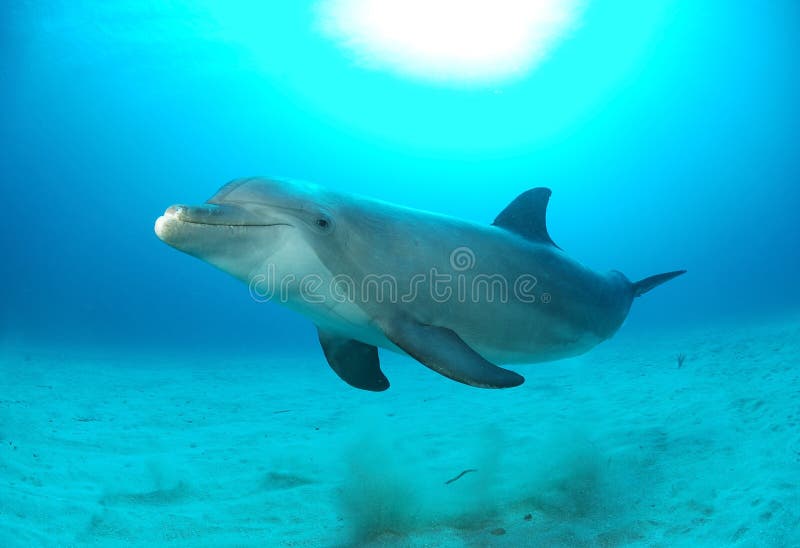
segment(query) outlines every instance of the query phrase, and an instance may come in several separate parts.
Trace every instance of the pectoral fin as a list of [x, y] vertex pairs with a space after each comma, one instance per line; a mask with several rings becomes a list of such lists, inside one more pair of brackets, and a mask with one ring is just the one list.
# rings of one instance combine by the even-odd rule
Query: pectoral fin
[[327, 360], [332, 369], [340, 378], [353, 387], [371, 391], [383, 391], [389, 388], [389, 382], [380, 369], [378, 351], [376, 347], [330, 333], [318, 328], [319, 340]]
[[394, 319], [381, 324], [387, 338], [411, 356], [431, 369], [449, 378], [468, 385], [484, 388], [505, 388], [517, 386], [524, 382], [524, 378], [516, 373], [499, 367], [486, 360], [470, 347], [453, 331], [447, 328], [421, 324], [409, 319]]

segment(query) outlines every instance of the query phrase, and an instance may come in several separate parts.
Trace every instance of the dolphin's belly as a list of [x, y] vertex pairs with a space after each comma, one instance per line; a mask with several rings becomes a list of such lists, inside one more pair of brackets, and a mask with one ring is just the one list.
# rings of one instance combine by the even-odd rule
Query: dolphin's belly
[[[572, 326], [560, 325], [556, 320], [544, 329], [540, 329], [535, 333], [510, 336], [508, 330], [503, 330], [502, 334], [497, 331], [498, 318], [489, 318], [487, 325], [466, 327], [458, 322], [436, 322], [438, 325], [452, 329], [462, 337], [467, 344], [488, 360], [498, 364], [536, 363], [556, 360], [581, 354], [599, 344], [603, 339], [592, 332], [579, 330]], [[333, 307], [316, 308], [314, 311], [306, 309], [301, 312], [311, 318], [317, 326], [328, 331], [381, 348], [404, 354], [402, 350], [390, 341], [375, 323], [371, 316], [352, 303], [340, 303]]]
[[524, 321], [514, 315], [504, 316], [499, 314], [483, 322], [457, 321], [453, 327], [468, 344], [488, 360], [498, 364], [533, 363], [551, 361], [579, 355], [589, 351], [608, 337], [598, 333], [590, 323], [577, 320], [543, 314], [526, 317]]
[[534, 363], [553, 361], [582, 354], [590, 350], [603, 340], [588, 333], [583, 337], [563, 342], [550, 340], [538, 342], [530, 342], [527, 349], [512, 348], [476, 343], [472, 345], [474, 349], [488, 360], [497, 364], [511, 364]]
[[[526, 314], [526, 321], [521, 321], [507, 308], [503, 307], [496, 310], [487, 310], [472, 320], [464, 315], [433, 318], [418, 317], [418, 321], [452, 329], [471, 347], [488, 360], [498, 364], [513, 364], [552, 361], [585, 353], [607, 338], [599, 335], [594, 331], [574, 322], [555, 317]], [[326, 304], [310, 306], [306, 303], [293, 303], [292, 308], [308, 317], [321, 329], [368, 344], [400, 353], [405, 353], [388, 339], [378, 326], [373, 312], [366, 311], [353, 303], [327, 300]], [[412, 311], [406, 310], [410, 315], [415, 316]]]

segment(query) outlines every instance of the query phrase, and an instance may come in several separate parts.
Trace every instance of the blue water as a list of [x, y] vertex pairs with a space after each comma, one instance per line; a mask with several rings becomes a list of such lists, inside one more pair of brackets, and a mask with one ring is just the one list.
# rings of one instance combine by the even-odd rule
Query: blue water
[[426, 81], [364, 65], [319, 32], [309, 3], [207, 2], [44, 2], [6, 4], [0, 17], [0, 165], [3, 205], [0, 217], [0, 338], [34, 344], [222, 353], [242, 349], [264, 355], [305, 350], [325, 368], [311, 323], [274, 304], [256, 304], [235, 279], [160, 243], [153, 233], [153, 221], [172, 203], [201, 203], [231, 178], [259, 174], [289, 177], [488, 224], [517, 194], [537, 185], [553, 189], [548, 215], [550, 235], [569, 255], [598, 270], [619, 269], [633, 279], [684, 267], [689, 273], [637, 301], [623, 330], [631, 332], [780, 320], [800, 312], [800, 155], [796, 152], [800, 136], [800, 6], [794, 1], [676, 2], [588, 2], [578, 27], [535, 68], [512, 80], [476, 85]]
[[[3, 22], [3, 167], [6, 202], [3, 218], [3, 324], [32, 337], [163, 344], [307, 344], [311, 331], [303, 320], [276, 307], [256, 307], [234, 281], [161, 245], [152, 234], [152, 223], [168, 204], [203, 201], [232, 177], [262, 173], [293, 177], [487, 223], [520, 192], [532, 186], [551, 186], [550, 231], [560, 246], [596, 269], [618, 268], [633, 278], [684, 267], [690, 274], [634, 311], [630, 323], [704, 321], [795, 311], [799, 305], [800, 236], [795, 215], [800, 205], [798, 140], [797, 9], [795, 3], [670, 3], [641, 21], [636, 7], [591, 5], [584, 17], [585, 27], [528, 77], [495, 90], [434, 87], [359, 68], [304, 25], [304, 7], [254, 11], [267, 26], [239, 35], [255, 6], [229, 7], [229, 19], [215, 20], [213, 9], [137, 4], [54, 3], [8, 7]], [[180, 311], [180, 323], [157, 321], [167, 311]]]

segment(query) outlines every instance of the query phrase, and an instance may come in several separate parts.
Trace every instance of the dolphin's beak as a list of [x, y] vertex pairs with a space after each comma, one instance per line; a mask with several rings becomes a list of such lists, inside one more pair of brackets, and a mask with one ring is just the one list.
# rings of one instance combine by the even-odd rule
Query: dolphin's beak
[[154, 227], [156, 235], [163, 241], [170, 243], [179, 235], [191, 227], [261, 227], [283, 225], [287, 223], [275, 222], [267, 222], [259, 216], [238, 205], [228, 204], [208, 204], [198, 206], [174, 205], [169, 207], [162, 216], [158, 217]]

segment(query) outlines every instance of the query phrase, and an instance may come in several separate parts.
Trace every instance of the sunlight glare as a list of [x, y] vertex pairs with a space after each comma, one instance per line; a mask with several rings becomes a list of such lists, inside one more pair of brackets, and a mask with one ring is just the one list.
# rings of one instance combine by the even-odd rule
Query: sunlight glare
[[575, 27], [581, 11], [578, 0], [322, 0], [317, 10], [322, 31], [353, 53], [361, 63], [374, 68], [390, 69], [405, 75], [424, 79], [478, 84], [498, 81], [520, 76], [542, 61], [555, 44]]

